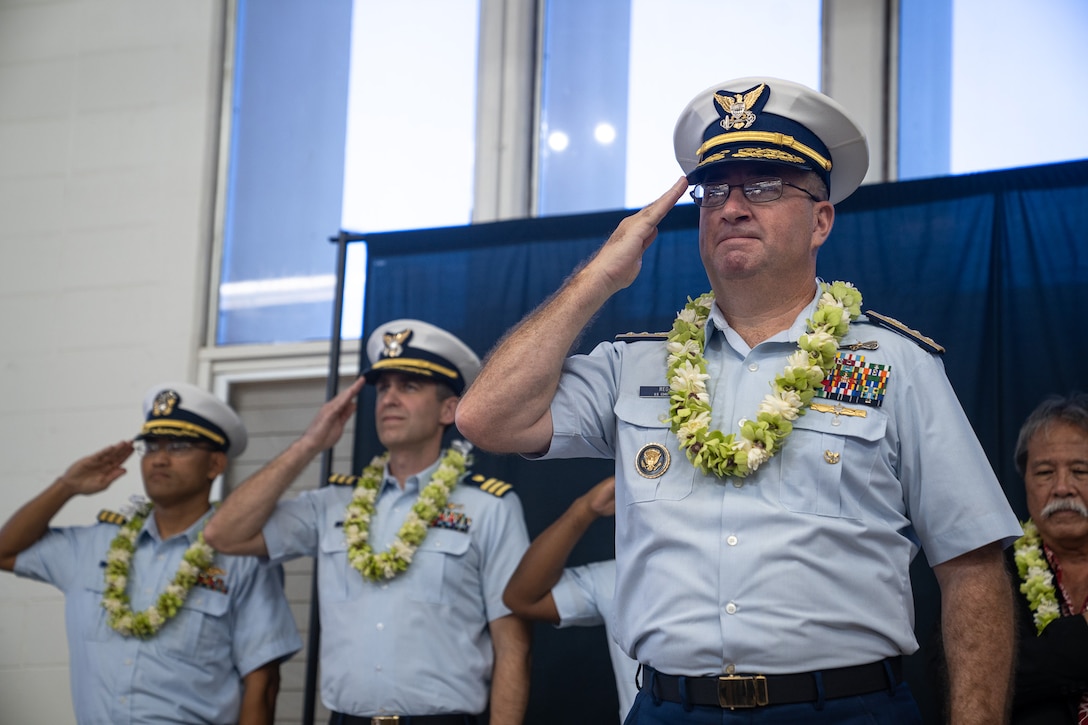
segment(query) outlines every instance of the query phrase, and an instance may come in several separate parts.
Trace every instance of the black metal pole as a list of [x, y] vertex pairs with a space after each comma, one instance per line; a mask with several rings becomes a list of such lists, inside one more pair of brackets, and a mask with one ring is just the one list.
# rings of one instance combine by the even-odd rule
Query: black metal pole
[[[326, 387], [326, 402], [338, 394], [339, 366], [341, 354], [341, 337], [342, 313], [345, 285], [348, 235], [343, 231], [329, 241], [337, 242], [336, 284], [334, 296], [328, 372]], [[320, 646], [320, 630], [318, 576], [318, 557], [314, 557], [311, 587], [311, 599], [304, 694], [303, 725], [313, 725], [315, 716], [318, 666]], [[323, 451], [319, 487], [327, 486], [332, 469], [333, 448]]]

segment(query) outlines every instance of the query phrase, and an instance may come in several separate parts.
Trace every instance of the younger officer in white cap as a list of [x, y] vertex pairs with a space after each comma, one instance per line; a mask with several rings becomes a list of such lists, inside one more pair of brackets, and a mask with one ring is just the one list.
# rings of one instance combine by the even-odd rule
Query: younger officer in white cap
[[[527, 703], [529, 668], [529, 628], [502, 603], [503, 589], [529, 543], [520, 503], [508, 484], [469, 471], [468, 446], [458, 442], [443, 452], [443, 433], [452, 424], [459, 397], [481, 367], [473, 351], [452, 334], [419, 320], [402, 319], [383, 324], [368, 338], [369, 369], [351, 386], [323, 406], [303, 436], [230, 495], [207, 529], [209, 540], [228, 551], [262, 555], [278, 562], [301, 556], [316, 556], [320, 604], [322, 700], [333, 713], [332, 724], [409, 723], [413, 725], [467, 725], [489, 706], [491, 725], [520, 724]], [[375, 426], [386, 453], [374, 459], [360, 476], [333, 476], [331, 485], [276, 504], [282, 494], [312, 459], [339, 439], [364, 382], [376, 386]]]
[[[918, 722], [921, 717], [901, 676], [900, 657], [915, 651], [909, 564], [922, 546], [941, 586], [946, 636], [955, 640], [950, 670], [953, 723], [994, 723], [1004, 718], [1012, 651], [1010, 599], [1000, 550], [1019, 535], [1019, 525], [945, 376], [936, 344], [886, 317], [860, 311], [861, 295], [851, 284], [816, 279], [816, 255], [832, 230], [836, 202], [852, 194], [868, 166], [865, 135], [839, 103], [802, 85], [772, 78], [743, 78], [716, 84], [696, 96], [680, 114], [673, 143], [685, 176], [655, 202], [623, 221], [603, 247], [542, 307], [505, 338], [458, 409], [457, 423], [468, 438], [490, 450], [558, 457], [612, 457], [616, 463], [616, 629], [621, 646], [642, 665], [642, 686], [627, 723]], [[636, 278], [659, 222], [691, 185], [700, 210], [699, 250], [712, 289], [679, 313], [670, 332], [603, 343], [588, 355], [566, 356], [577, 336], [605, 301]]]
[[[208, 498], [213, 481], [246, 446], [247, 432], [235, 412], [209, 393], [184, 383], [168, 383], [151, 388], [144, 401], [145, 423], [135, 442], [122, 441], [78, 461], [42, 493], [16, 512], [0, 531], [0, 568], [59, 587], [65, 594], [72, 694], [77, 722], [114, 725], [159, 722], [212, 723], [272, 723], [279, 682], [279, 664], [302, 647], [283, 589], [280, 568], [262, 566], [254, 557], [224, 556], [206, 545], [201, 531], [212, 510]], [[49, 522], [69, 498], [101, 492], [126, 472], [122, 465], [135, 448], [140, 452], [145, 490], [150, 500], [129, 516], [103, 511], [96, 526], [49, 529]]]

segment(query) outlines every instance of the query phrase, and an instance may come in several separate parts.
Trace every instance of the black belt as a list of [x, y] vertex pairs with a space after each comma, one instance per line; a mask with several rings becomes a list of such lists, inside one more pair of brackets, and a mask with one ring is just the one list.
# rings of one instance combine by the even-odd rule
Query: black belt
[[902, 659], [897, 657], [869, 664], [797, 674], [781, 675], [729, 675], [717, 677], [686, 677], [663, 674], [649, 667], [643, 667], [643, 685], [653, 684], [652, 694], [661, 699], [673, 702], [715, 706], [730, 709], [801, 703], [852, 696], [893, 689], [902, 679]]
[[330, 725], [474, 725], [478, 722], [475, 715], [453, 714], [410, 716], [393, 716], [389, 715], [381, 716], [356, 716], [343, 713], [333, 712], [330, 718]]

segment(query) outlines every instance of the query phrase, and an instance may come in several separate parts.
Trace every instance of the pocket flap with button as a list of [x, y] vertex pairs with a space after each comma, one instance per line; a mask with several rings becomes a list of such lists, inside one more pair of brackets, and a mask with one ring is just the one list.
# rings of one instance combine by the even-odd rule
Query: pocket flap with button
[[427, 535], [416, 551], [425, 553], [432, 552], [458, 556], [463, 554], [469, 549], [471, 537], [466, 533], [433, 527], [428, 529]]

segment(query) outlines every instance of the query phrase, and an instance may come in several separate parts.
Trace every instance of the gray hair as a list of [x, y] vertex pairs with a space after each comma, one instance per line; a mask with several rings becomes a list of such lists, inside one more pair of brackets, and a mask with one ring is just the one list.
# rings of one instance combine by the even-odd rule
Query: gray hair
[[1088, 393], [1075, 392], [1067, 396], [1054, 395], [1048, 398], [1038, 405], [1021, 426], [1015, 448], [1014, 459], [1018, 473], [1023, 476], [1026, 469], [1028, 444], [1034, 435], [1054, 422], [1065, 422], [1079, 427], [1088, 433]]

